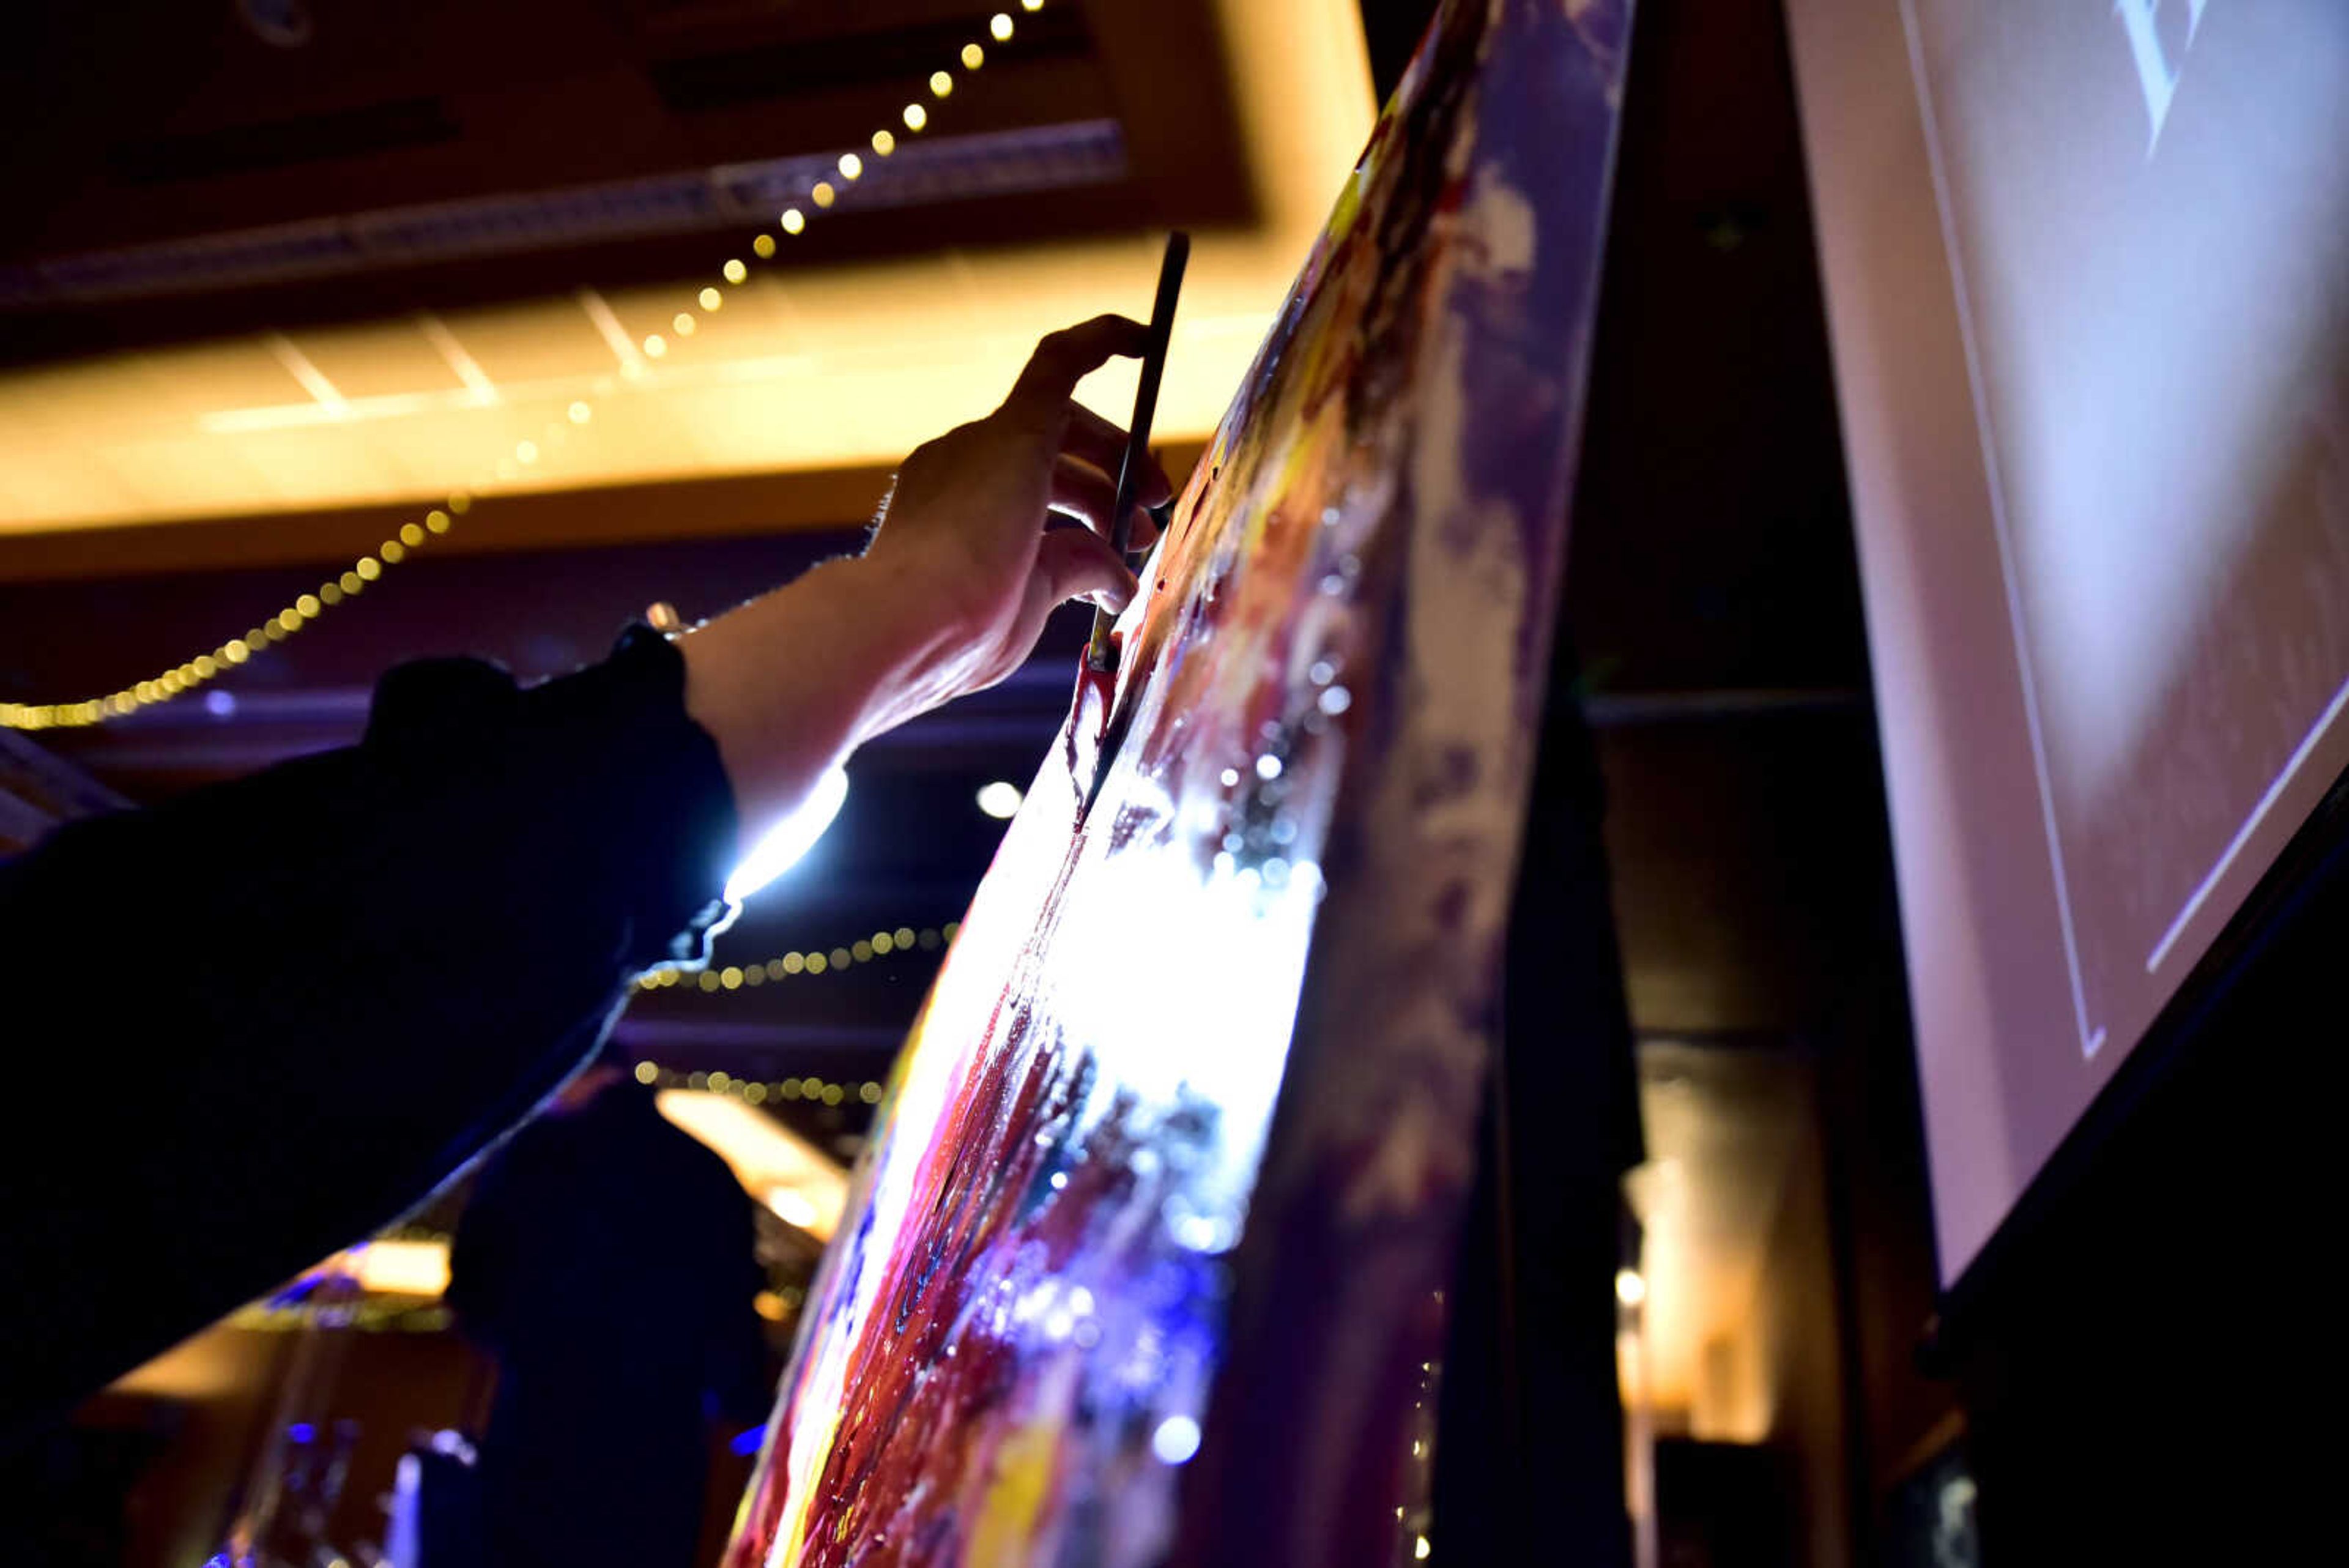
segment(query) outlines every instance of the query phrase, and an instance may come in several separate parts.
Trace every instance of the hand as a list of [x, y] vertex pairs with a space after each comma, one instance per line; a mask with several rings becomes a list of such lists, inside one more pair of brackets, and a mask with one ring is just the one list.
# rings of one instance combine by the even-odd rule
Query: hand
[[[919, 448], [902, 464], [864, 558], [896, 573], [910, 593], [960, 644], [955, 670], [946, 672], [950, 696], [996, 684], [1027, 659], [1053, 607], [1080, 597], [1114, 613], [1129, 603], [1137, 585], [1105, 537], [1112, 532], [1115, 485], [1127, 432], [1071, 400], [1078, 380], [1113, 356], [1141, 354], [1148, 329], [1122, 317], [1103, 316], [1049, 336], [1040, 343], [1006, 402], [987, 419], [964, 425]], [[1156, 526], [1143, 509], [1166, 502], [1172, 488], [1154, 461], [1137, 483], [1129, 545], [1138, 551], [1154, 542]], [[1086, 524], [1048, 531], [1042, 526], [1048, 508]]]
[[[1136, 590], [1133, 576], [1105, 541], [1126, 434], [1071, 400], [1076, 382], [1112, 357], [1141, 353], [1147, 329], [1117, 317], [1102, 317], [1044, 338], [1001, 408], [922, 447], [906, 459], [864, 556], [832, 563], [697, 628], [684, 639], [688, 711], [714, 738], [736, 796], [746, 849], [804, 798], [823, 774], [864, 742], [955, 697], [999, 682], [1029, 656], [1052, 607], [1079, 597], [1121, 609]], [[1166, 477], [1152, 462], [1138, 484], [1137, 504], [1156, 505], [1172, 494]], [[1138, 549], [1154, 538], [1154, 524], [1137, 512], [1130, 541]], [[1050, 511], [1077, 518], [1086, 526], [1047, 529]]]

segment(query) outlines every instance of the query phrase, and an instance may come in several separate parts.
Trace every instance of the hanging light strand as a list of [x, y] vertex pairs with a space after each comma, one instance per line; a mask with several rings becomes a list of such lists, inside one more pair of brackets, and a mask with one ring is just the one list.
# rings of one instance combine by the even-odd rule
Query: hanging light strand
[[687, 1072], [665, 1067], [648, 1059], [636, 1063], [633, 1074], [636, 1081], [651, 1087], [726, 1095], [752, 1106], [786, 1105], [798, 1100], [824, 1106], [837, 1106], [853, 1102], [871, 1106], [881, 1101], [886, 1085], [879, 1080], [829, 1081], [817, 1076], [792, 1077], [776, 1081], [739, 1077], [721, 1070]]
[[941, 928], [899, 928], [876, 931], [843, 946], [787, 952], [761, 961], [741, 964], [713, 965], [696, 971], [669, 965], [647, 971], [634, 983], [638, 993], [667, 990], [710, 994], [752, 989], [797, 978], [844, 972], [853, 967], [891, 957], [937, 951], [952, 944], [959, 930], [959, 922], [950, 921]]
[[330, 577], [242, 634], [174, 668], [99, 697], [69, 703], [0, 703], [0, 727], [24, 731], [88, 727], [166, 701], [196, 690], [302, 631], [329, 609], [350, 601], [381, 581], [387, 572], [450, 532], [474, 504], [471, 491], [459, 491], [383, 540], [373, 553], [359, 557], [338, 576]]
[[[351, 601], [383, 581], [387, 573], [450, 533], [478, 498], [518, 479], [577, 428], [590, 424], [594, 405], [583, 400], [571, 402], [563, 418], [550, 421], [538, 439], [522, 441], [473, 484], [450, 493], [338, 573], [239, 635], [176, 666], [103, 695], [61, 703], [0, 702], [0, 728], [29, 732], [96, 726], [195, 691], [302, 631], [329, 610]], [[868, 164], [862, 153], [841, 153], [835, 165], [840, 184], [828, 178], [812, 182], [803, 205], [794, 202], [779, 213], [775, 226], [787, 239], [805, 234], [812, 215], [831, 210], [843, 185], [862, 180]], [[669, 325], [679, 338], [693, 336], [704, 317], [718, 314], [725, 303], [724, 287], [705, 285], [696, 291], [693, 308], [676, 311]], [[886, 161], [900, 146], [900, 130], [884, 125], [865, 140], [874, 158]], [[918, 97], [906, 104], [899, 116], [905, 133], [919, 134], [927, 128], [929, 112]], [[984, 67], [987, 47], [974, 40], [962, 47], [954, 64], [968, 74]], [[1009, 11], [989, 17], [987, 35], [999, 46], [1013, 39], [1017, 26]], [[773, 232], [761, 230], [749, 244], [759, 262], [772, 262], [781, 249]], [[942, 103], [954, 90], [953, 67], [933, 71], [926, 81], [928, 93]], [[719, 271], [725, 288], [749, 282], [750, 265], [733, 256]], [[671, 346], [661, 334], [651, 334], [641, 345], [647, 358], [663, 358]], [[801, 971], [820, 974], [831, 966], [828, 954], [806, 954]], [[1019, 0], [1021, 11], [1040, 11], [1045, 0]], [[805, 960], [822, 957], [821, 968], [806, 967]]]

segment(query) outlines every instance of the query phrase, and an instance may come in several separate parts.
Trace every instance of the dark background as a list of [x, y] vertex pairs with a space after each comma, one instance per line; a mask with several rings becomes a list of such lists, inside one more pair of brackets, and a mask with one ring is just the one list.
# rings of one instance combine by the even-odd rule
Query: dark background
[[[1644, 0], [1639, 9], [1564, 609], [1604, 795], [1603, 841], [1640, 1065], [1767, 1063], [1802, 1085], [1802, 1146], [1755, 1291], [1776, 1400], [1758, 1459], [1682, 1446], [1658, 1462], [1671, 1563], [1911, 1563], [1915, 1483], [1977, 1482], [1989, 1562], [2178, 1561], [2189, 1541], [2228, 1562], [2261, 1560], [2253, 1538], [2322, 1521], [2311, 1468], [2337, 1390], [2322, 1273], [2334, 1099], [2311, 1085], [2342, 1033], [2330, 973], [2344, 919], [2318, 841], [2208, 972], [2002, 1249], [1980, 1294], [1939, 1318], [1887, 832], [1848, 510], [1783, 19], [1774, 0]], [[710, 165], [864, 112], [956, 7], [909, 0], [778, 23], [756, 6], [616, 0], [563, 11], [565, 52], [545, 56], [553, 10], [420, 6], [404, 25], [426, 67], [372, 119], [321, 100], [280, 136], [238, 139], [171, 92], [202, 33], [179, 6], [38, 8], [4, 100], [13, 151], [0, 178], [0, 357], [24, 362], [205, 333], [504, 298], [535, 286], [527, 266], [491, 257], [413, 260], [273, 290], [67, 298], [26, 271], [57, 257], [284, 216], [289, 193], [318, 189], [318, 153], [383, 170], [370, 202], [464, 193], [475, 170], [541, 188]], [[373, 676], [404, 657], [465, 650], [543, 676], [589, 659], [654, 596], [703, 615], [855, 544], [861, 498], [824, 530], [425, 558], [403, 568], [400, 590], [238, 674], [226, 711], [185, 701], [45, 744], [135, 801], [352, 738]], [[721, 964], [957, 917], [1000, 835], [972, 798], [991, 779], [1024, 782], [1064, 713], [1082, 618], [1068, 618], [1005, 688], [910, 727], [864, 754], [844, 816], [806, 865], [725, 939]], [[971, 109], [984, 125], [1033, 127], [1103, 113], [1126, 127], [1133, 176], [1074, 200], [1011, 195], [956, 204], [958, 242], [1246, 220], [1227, 103], [1191, 87], [1221, 79], [1196, 26], [1115, 4], [1043, 12], [1051, 30]], [[18, 564], [0, 577], [0, 698], [109, 689], [286, 601], [344, 554], [332, 525], [314, 560], [134, 576]], [[625, 1026], [637, 1051], [678, 1070], [880, 1077], [936, 964], [918, 952], [815, 985], [640, 1002]], [[639, 77], [627, 135], [569, 141], [543, 123], [564, 81]], [[610, 282], [678, 275], [693, 240], [642, 234], [603, 241], [580, 265]], [[1364, 0], [1380, 88], [1391, 86], [1432, 7], [1420, 0]], [[866, 215], [825, 231], [835, 256], [885, 255], [920, 244], [935, 213]], [[756, 508], [754, 490], [728, 480], [668, 488], [674, 512]], [[863, 1113], [854, 1104], [809, 1129], [854, 1145]]]

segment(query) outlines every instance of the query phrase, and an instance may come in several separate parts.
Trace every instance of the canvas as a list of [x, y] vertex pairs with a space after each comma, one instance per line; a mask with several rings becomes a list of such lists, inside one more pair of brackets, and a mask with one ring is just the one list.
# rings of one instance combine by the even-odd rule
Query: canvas
[[[1145, 592], [1122, 621], [1116, 685], [1087, 681], [999, 852], [893, 1075], [845, 1223], [815, 1285], [728, 1564], [1351, 1564], [1409, 1561], [1423, 1552], [1444, 1286], [1467, 1185], [1566, 524], [1628, 27], [1627, 0], [1455, 0], [1443, 8], [1143, 574]], [[1082, 806], [1111, 711], [1131, 715], [1090, 813]]]

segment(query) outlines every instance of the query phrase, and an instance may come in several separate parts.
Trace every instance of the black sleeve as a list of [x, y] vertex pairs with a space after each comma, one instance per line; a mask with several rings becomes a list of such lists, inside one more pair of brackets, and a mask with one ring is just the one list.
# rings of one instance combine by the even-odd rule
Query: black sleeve
[[456, 1316], [458, 1326], [478, 1345], [493, 1352], [503, 1343], [512, 1319], [512, 1260], [519, 1229], [528, 1223], [514, 1198], [511, 1155], [545, 1124], [542, 1121], [526, 1125], [502, 1145], [497, 1156], [481, 1162], [450, 1241], [449, 1281], [442, 1302]]
[[382, 681], [364, 742], [144, 811], [74, 823], [0, 871], [0, 1059], [8, 1070], [0, 1132], [0, 1430], [87, 1391], [411, 1207], [533, 1108], [594, 1051], [637, 971], [667, 960], [697, 957], [715, 918], [737, 826], [714, 742], [684, 713], [682, 658], [640, 628], [604, 664], [525, 691], [487, 664], [453, 660], [404, 667]]

